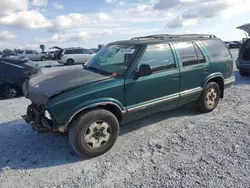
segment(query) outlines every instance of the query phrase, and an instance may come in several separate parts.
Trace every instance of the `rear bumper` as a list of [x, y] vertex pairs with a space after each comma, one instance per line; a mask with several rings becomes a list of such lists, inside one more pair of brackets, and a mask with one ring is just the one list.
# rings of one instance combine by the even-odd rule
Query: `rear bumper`
[[232, 76], [229, 78], [224, 80], [224, 89], [231, 87], [235, 82], [236, 80], [234, 76]]

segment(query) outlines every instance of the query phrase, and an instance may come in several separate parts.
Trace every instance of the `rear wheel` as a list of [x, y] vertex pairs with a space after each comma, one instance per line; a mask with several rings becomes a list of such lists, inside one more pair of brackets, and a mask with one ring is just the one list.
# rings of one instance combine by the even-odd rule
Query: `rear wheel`
[[68, 65], [73, 65], [74, 64], [74, 60], [72, 59], [68, 59], [66, 63]]
[[241, 76], [249, 76], [249, 72], [244, 71], [243, 69], [239, 69], [239, 72]]
[[19, 86], [11, 85], [5, 85], [3, 88], [3, 93], [4, 97], [6, 97], [8, 99], [14, 98], [19, 96], [21, 93], [20, 88], [17, 87]]
[[210, 112], [214, 110], [217, 106], [219, 102], [220, 98], [220, 89], [219, 85], [215, 82], [209, 82], [205, 87], [202, 94], [198, 100], [198, 106], [200, 111], [204, 113]]
[[79, 155], [84, 156], [95, 157], [100, 155], [108, 151], [114, 144], [118, 136], [119, 132], [119, 123], [115, 115], [107, 110], [101, 109], [95, 109], [82, 114], [78, 116], [72, 121], [71, 126], [69, 132], [69, 139], [70, 143], [73, 148]]

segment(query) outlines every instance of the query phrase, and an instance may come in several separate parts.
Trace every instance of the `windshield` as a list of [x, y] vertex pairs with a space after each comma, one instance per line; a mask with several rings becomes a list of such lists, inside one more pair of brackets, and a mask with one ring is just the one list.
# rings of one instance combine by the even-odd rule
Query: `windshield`
[[85, 68], [91, 70], [95, 71], [99, 73], [104, 74], [115, 76], [124, 76], [139, 50], [141, 46], [139, 45], [109, 45], [104, 48], [100, 51], [86, 64]]

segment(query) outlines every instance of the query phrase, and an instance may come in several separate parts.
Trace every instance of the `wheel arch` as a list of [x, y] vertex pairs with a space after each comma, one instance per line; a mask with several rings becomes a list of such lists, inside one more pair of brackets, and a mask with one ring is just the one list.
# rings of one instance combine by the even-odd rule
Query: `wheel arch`
[[203, 90], [207, 84], [207, 83], [212, 82], [214, 82], [218, 84], [220, 88], [220, 98], [223, 98], [224, 96], [224, 76], [220, 73], [216, 73], [211, 75], [206, 79], [206, 81], [203, 86]]
[[87, 106], [81, 108], [74, 113], [70, 118], [67, 124], [67, 127], [69, 127], [71, 122], [72, 122], [74, 118], [75, 118], [79, 115], [87, 111], [92, 110], [99, 108], [102, 108], [107, 110], [114, 114], [120, 123], [122, 120], [123, 114], [126, 113], [126, 110], [124, 110], [117, 104], [113, 102], [109, 101], [110, 102], [100, 102], [91, 104]]

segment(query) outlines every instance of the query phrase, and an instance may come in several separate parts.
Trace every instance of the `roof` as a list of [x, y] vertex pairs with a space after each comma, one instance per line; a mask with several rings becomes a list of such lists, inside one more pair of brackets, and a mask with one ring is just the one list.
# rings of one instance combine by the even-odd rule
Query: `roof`
[[193, 34], [179, 35], [161, 34], [157, 34], [159, 35], [154, 35], [139, 37], [135, 37], [129, 40], [125, 40], [113, 42], [108, 45], [112, 45], [118, 44], [123, 45], [138, 45], [142, 44], [159, 42], [166, 41], [183, 41], [192, 40], [211, 39], [217, 39], [216, 36], [209, 34]]
[[241, 26], [237, 27], [237, 29], [240, 29], [248, 33], [249, 37], [250, 35], [250, 23], [246, 24], [245, 24]]

